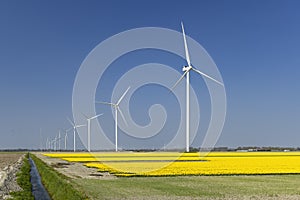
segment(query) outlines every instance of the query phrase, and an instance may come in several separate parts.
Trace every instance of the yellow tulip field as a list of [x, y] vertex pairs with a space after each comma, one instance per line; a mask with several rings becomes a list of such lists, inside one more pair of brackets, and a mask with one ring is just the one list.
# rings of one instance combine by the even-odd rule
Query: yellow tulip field
[[300, 152], [222, 152], [200, 153], [188, 153], [166, 152], [141, 153], [125, 152], [119, 152], [115, 153], [107, 152], [103, 152], [99, 153], [49, 153], [44, 155], [51, 157], [58, 158], [71, 162], [80, 162], [89, 167], [94, 167], [98, 169], [102, 172], [108, 172], [117, 176], [170, 176], [193, 175], [256, 175], [279, 174], [300, 174]]

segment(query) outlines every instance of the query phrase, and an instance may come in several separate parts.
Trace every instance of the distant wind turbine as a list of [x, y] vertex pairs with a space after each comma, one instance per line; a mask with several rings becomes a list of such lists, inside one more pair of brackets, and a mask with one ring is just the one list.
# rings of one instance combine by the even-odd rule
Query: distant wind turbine
[[87, 131], [88, 135], [88, 152], [92, 151], [91, 150], [90, 146], [91, 148], [91, 120], [95, 119], [100, 116], [104, 114], [102, 114], [96, 115], [92, 117], [88, 117], [88, 116], [82, 113], [85, 117], [87, 120], [87, 129], [88, 133]]
[[58, 143], [58, 150], [61, 150], [61, 140], [60, 142], [61, 138], [61, 131], [59, 128], [58, 139], [57, 137]]
[[57, 149], [57, 145], [56, 140], [57, 142], [57, 137], [56, 135], [53, 141], [54, 145], [54, 151], [58, 150]]
[[55, 140], [54, 139], [50, 141], [50, 145], [51, 147], [50, 146], [51, 150], [54, 150], [54, 144]]
[[54, 138], [51, 142], [51, 149], [54, 150], [55, 149], [54, 144], [55, 144], [55, 140]]
[[64, 144], [65, 148], [64, 146], [65, 151], [67, 148], [67, 136], [68, 130], [69, 132], [72, 128], [68, 129], [63, 130], [65, 131]]
[[46, 143], [46, 150], [50, 149], [49, 148], [48, 144], [49, 146], [49, 138], [47, 136]]
[[87, 125], [76, 125], [74, 121], [73, 123], [69, 118], [67, 118], [70, 123], [73, 127], [73, 134], [74, 144], [73, 142], [74, 153], [76, 150], [76, 128], [83, 127]]
[[42, 128], [40, 128], [40, 133], [39, 131], [40, 137], [40, 150], [44, 149], [43, 148], [43, 144], [42, 140], [43, 142], [42, 132]]
[[130, 88], [129, 86], [127, 89], [120, 98], [117, 102], [118, 103], [104, 102], [95, 102], [97, 103], [109, 105], [113, 107], [115, 111], [115, 150], [117, 153], [118, 149], [118, 112], [119, 112], [122, 118], [126, 125], [127, 125], [127, 123], [123, 114], [120, 108], [119, 109], [119, 105], [129, 90]]
[[189, 77], [189, 72], [192, 70], [198, 73], [204, 77], [209, 79], [213, 81], [222, 86], [225, 86], [221, 82], [200, 71], [200, 70], [195, 69], [191, 64], [188, 48], [187, 43], [184, 27], [182, 21], [181, 23], [182, 31], [183, 35], [185, 52], [186, 62], [187, 60], [187, 66], [183, 66], [182, 72], [183, 70], [184, 72], [183, 74], [179, 79], [174, 85], [171, 90], [175, 90], [174, 89], [182, 79], [186, 76], [186, 152], [189, 152], [189, 145], [190, 119], [189, 120], [190, 114], [189, 116], [190, 108], [190, 103], [189, 96], [190, 98], [189, 88], [190, 84]]

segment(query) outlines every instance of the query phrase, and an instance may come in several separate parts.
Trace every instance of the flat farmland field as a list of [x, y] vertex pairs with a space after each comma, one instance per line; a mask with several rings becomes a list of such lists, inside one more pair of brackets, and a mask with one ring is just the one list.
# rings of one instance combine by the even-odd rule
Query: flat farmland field
[[241, 175], [239, 176], [184, 176], [162, 177], [120, 177], [116, 179], [107, 180], [95, 179], [76, 179], [75, 181], [79, 188], [84, 191], [92, 199], [113, 199], [158, 200], [199, 200], [217, 200], [290, 200], [300, 200], [300, 175], [255, 175], [247, 176]]
[[16, 162], [17, 162], [17, 160], [25, 153], [6, 152], [8, 153], [4, 152], [0, 152], [0, 170], [4, 168], [4, 167], [12, 164]]
[[264, 175], [287, 174], [300, 174], [300, 152], [214, 152], [206, 154], [196, 153], [156, 152], [158, 153], [135, 153], [122, 152], [118, 153], [95, 153], [91, 154], [87, 153], [76, 153], [66, 154], [62, 153], [46, 154], [45, 155], [50, 157], [59, 158], [69, 162], [77, 162], [84, 163], [85, 166], [97, 168], [101, 172], [107, 172], [119, 177], [138, 176], [152, 176], [156, 177], [160, 176], [215, 175]]
[[274, 199], [278, 200], [285, 199], [295, 200], [300, 198], [300, 152], [215, 152], [207, 154], [203, 156], [199, 153], [158, 152], [158, 153], [101, 152], [92, 154], [86, 153], [46, 153], [40, 156], [49, 161], [54, 160], [57, 162], [54, 166], [61, 164], [65, 167], [62, 172], [72, 170], [71, 165], [80, 165], [89, 169], [97, 169], [99, 173], [96, 178], [82, 178], [78, 177], [72, 178], [74, 186], [85, 193], [91, 199], [205, 199]]

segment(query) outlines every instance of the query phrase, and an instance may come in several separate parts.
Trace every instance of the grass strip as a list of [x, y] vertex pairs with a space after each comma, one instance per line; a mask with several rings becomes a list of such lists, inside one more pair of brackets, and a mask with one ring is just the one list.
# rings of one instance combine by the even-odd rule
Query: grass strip
[[16, 192], [12, 192], [10, 195], [16, 200], [34, 200], [34, 196], [32, 194], [32, 186], [30, 180], [30, 173], [31, 167], [29, 161], [29, 153], [27, 153], [24, 158], [23, 160], [23, 164], [20, 170], [17, 174], [17, 182], [18, 184], [23, 190]]
[[53, 200], [77, 200], [88, 199], [86, 195], [82, 192], [76, 190], [72, 184], [72, 180], [64, 175], [58, 172], [38, 158], [34, 155], [30, 153], [30, 157], [33, 159], [40, 174], [42, 182], [49, 194]]

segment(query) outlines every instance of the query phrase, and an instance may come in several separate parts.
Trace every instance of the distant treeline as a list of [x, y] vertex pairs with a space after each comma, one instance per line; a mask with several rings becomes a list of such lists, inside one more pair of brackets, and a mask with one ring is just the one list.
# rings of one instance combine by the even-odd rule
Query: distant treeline
[[295, 147], [297, 148], [291, 147], [262, 147], [250, 146], [247, 146], [243, 147], [232, 148], [224, 147], [217, 147], [211, 150], [214, 151], [300, 151], [300, 147]]

